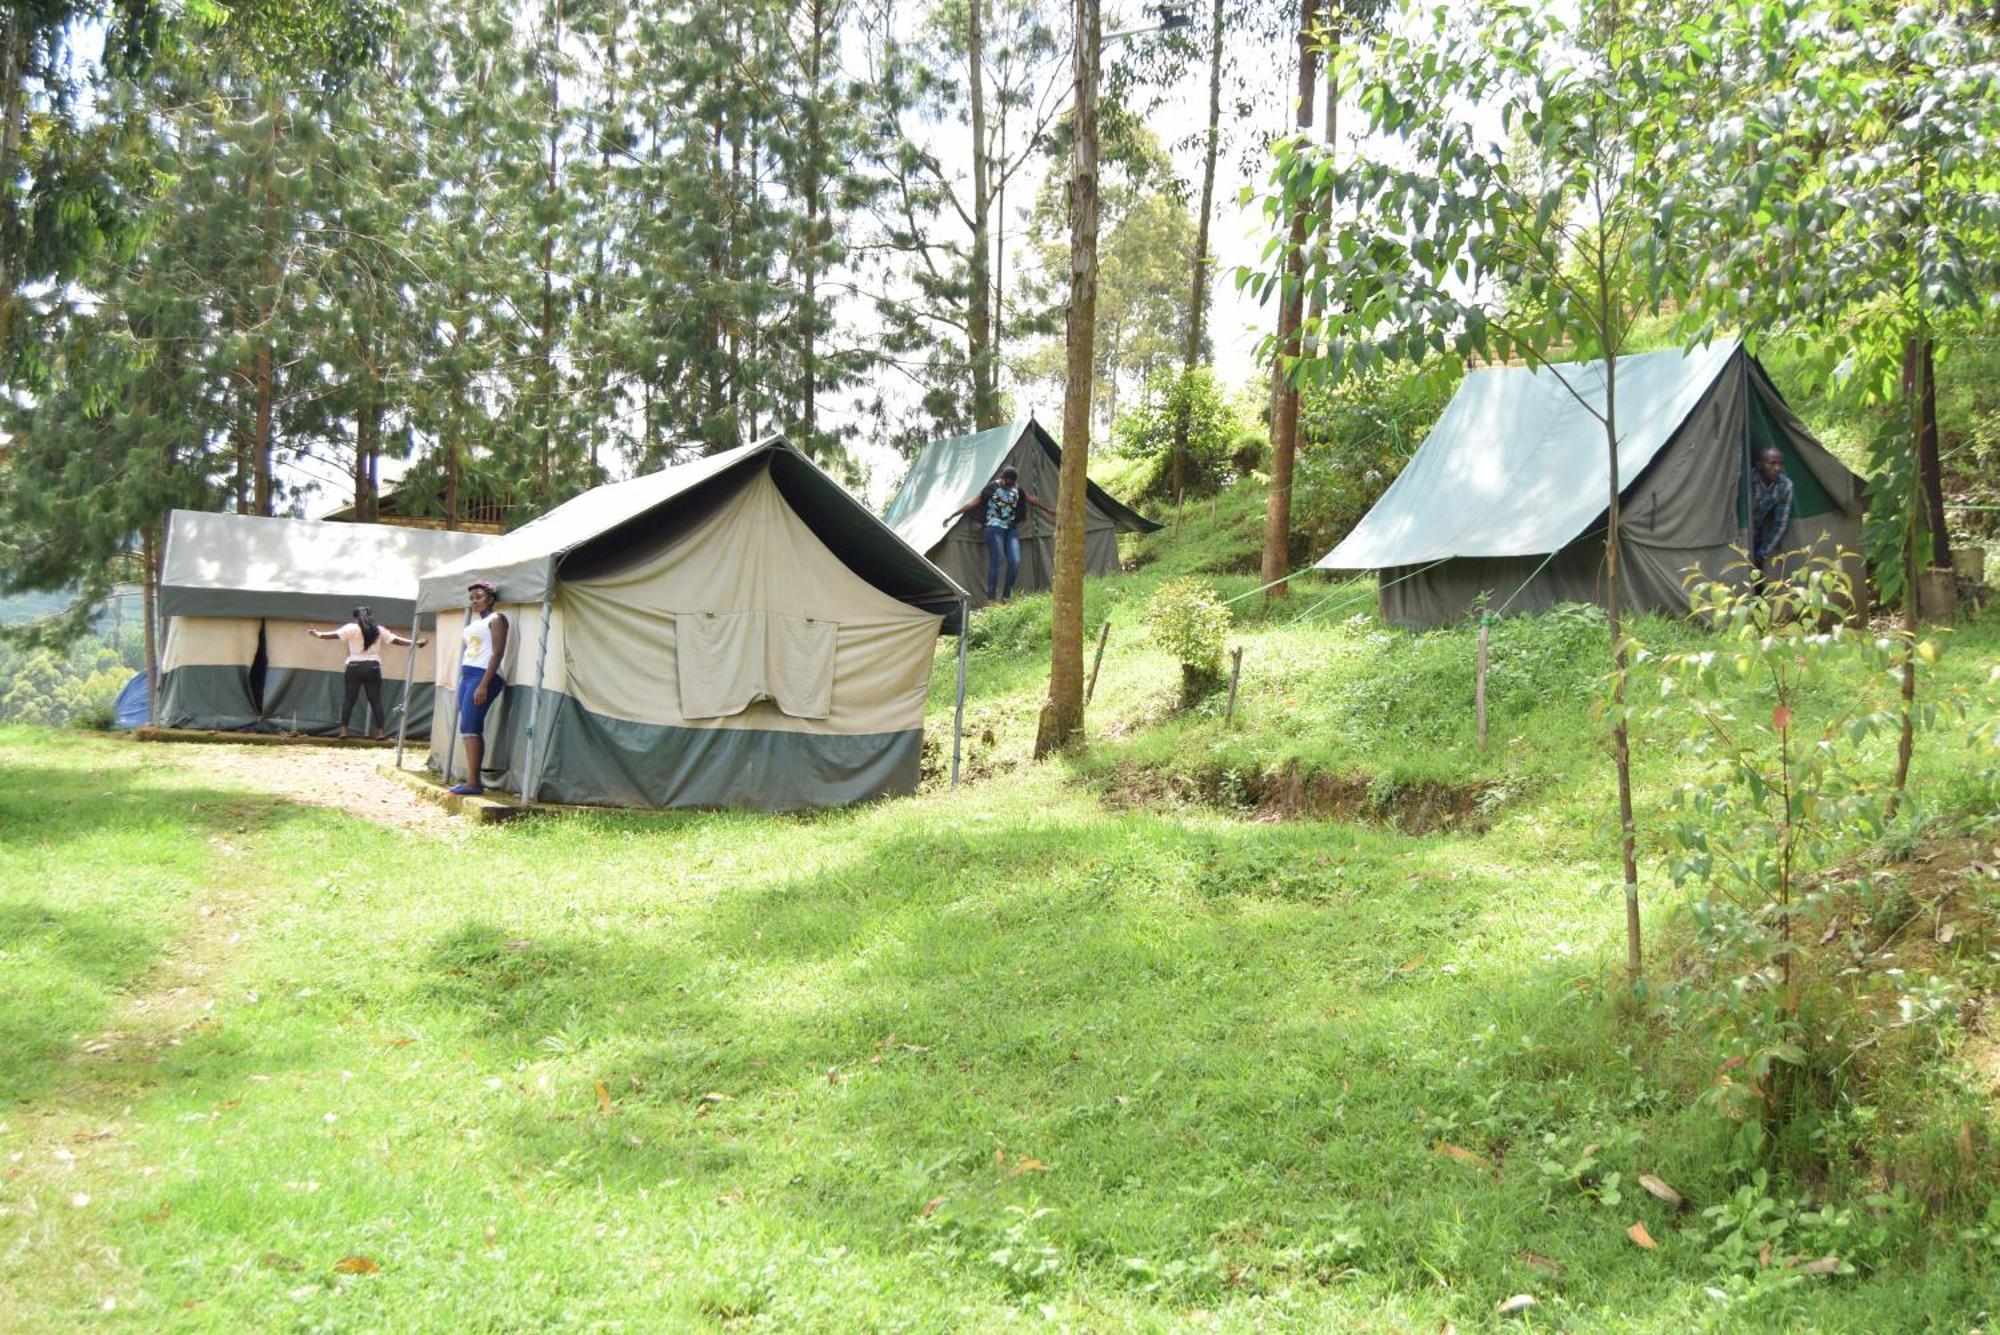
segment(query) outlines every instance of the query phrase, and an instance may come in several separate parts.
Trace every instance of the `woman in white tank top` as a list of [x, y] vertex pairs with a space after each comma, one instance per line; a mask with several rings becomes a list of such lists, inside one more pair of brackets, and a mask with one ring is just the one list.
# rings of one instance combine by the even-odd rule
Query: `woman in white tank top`
[[461, 673], [457, 691], [458, 731], [465, 752], [466, 780], [452, 787], [451, 792], [466, 795], [483, 793], [484, 724], [488, 710], [507, 686], [500, 672], [507, 650], [509, 619], [496, 610], [498, 588], [489, 580], [476, 580], [468, 588], [469, 612], [461, 634]]

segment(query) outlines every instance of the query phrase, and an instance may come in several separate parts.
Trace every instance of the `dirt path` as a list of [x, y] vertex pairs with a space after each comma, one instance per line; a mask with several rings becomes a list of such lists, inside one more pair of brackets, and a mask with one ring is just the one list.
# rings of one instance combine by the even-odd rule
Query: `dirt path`
[[[115, 1250], [97, 1243], [93, 1217], [146, 1185], [161, 1169], [145, 1161], [133, 1142], [133, 1106], [154, 1085], [160, 1060], [210, 1021], [241, 943], [254, 929], [268, 891], [251, 857], [231, 840], [216, 834], [208, 841], [217, 858], [206, 886], [192, 897], [186, 925], [96, 1033], [81, 1035], [62, 1078], [27, 1103], [0, 1110], [0, 1329], [35, 1328], [9, 1295], [60, 1293], [69, 1298], [69, 1314], [114, 1312], [144, 1278], [130, 1273]], [[379, 768], [394, 752], [325, 748], [146, 744], [148, 763], [167, 763], [184, 773], [454, 841], [471, 836], [473, 827], [386, 777]], [[36, 1302], [37, 1322], [65, 1308]]]
[[[304, 746], [267, 747], [218, 745], [174, 746], [164, 743], [155, 745], [172, 753], [176, 765], [191, 772], [206, 773], [299, 803], [330, 808], [406, 830], [450, 838], [463, 837], [470, 827], [437, 805], [428, 802], [381, 773], [380, 766], [393, 763], [393, 750], [323, 748]], [[405, 767], [414, 767], [419, 761], [406, 752]]]

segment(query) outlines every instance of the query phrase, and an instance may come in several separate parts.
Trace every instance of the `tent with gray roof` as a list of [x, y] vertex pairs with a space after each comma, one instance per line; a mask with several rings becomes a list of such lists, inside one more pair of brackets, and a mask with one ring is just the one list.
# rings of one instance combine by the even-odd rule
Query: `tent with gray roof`
[[[1601, 602], [1609, 473], [1603, 426], [1594, 413], [1606, 399], [1602, 361], [1551, 368], [1487, 368], [1469, 372], [1435, 427], [1375, 506], [1317, 568], [1379, 573], [1383, 617], [1392, 623], [1421, 627], [1459, 620], [1481, 604], [1510, 613], [1544, 610], [1560, 602]], [[1684, 577], [1697, 567], [1712, 578], [1747, 579], [1751, 461], [1766, 445], [1779, 448], [1796, 493], [1783, 545], [1793, 568], [1811, 552], [1859, 551], [1863, 482], [1817, 441], [1784, 401], [1762, 366], [1734, 340], [1691, 351], [1669, 350], [1620, 357], [1616, 378], [1621, 503], [1620, 571], [1624, 604], [1637, 611], [1687, 612]], [[1859, 558], [1849, 558], [1855, 590], [1866, 594]]]
[[[1009, 463], [1018, 468], [1021, 487], [1051, 507], [1056, 503], [1061, 452], [1053, 438], [1032, 416], [972, 435], [933, 442], [918, 453], [883, 518], [898, 535], [971, 593], [974, 607], [983, 605], [987, 560], [982, 518], [976, 514], [951, 520], [952, 513], [971, 499]], [[1088, 484], [1086, 498], [1085, 555], [1087, 574], [1112, 574], [1120, 569], [1117, 541], [1119, 532], [1149, 532], [1162, 527], [1117, 500], [1094, 482]], [[1020, 527], [1021, 562], [1016, 591], [1035, 592], [1050, 588], [1053, 571], [1053, 521], [1031, 507]]]
[[[168, 521], [159, 586], [159, 612], [166, 626], [156, 721], [164, 726], [195, 729], [330, 734], [339, 728], [345, 660], [340, 644], [311, 638], [307, 628], [330, 629], [347, 621], [355, 605], [370, 606], [380, 624], [407, 635], [414, 621], [418, 578], [424, 569], [453, 560], [488, 540], [482, 535], [421, 529], [176, 510]], [[407, 723], [418, 730], [430, 726], [432, 649], [417, 650]], [[409, 649], [383, 646], [384, 705], [392, 714], [402, 705]]]
[[[486, 782], [539, 801], [640, 807], [747, 807], [769, 811], [830, 806], [915, 790], [936, 638], [963, 625], [964, 592], [796, 449], [776, 437], [586, 493], [423, 578], [418, 606], [440, 614], [438, 686], [453, 688], [468, 583], [493, 580], [511, 629], [500, 672], [509, 685], [486, 722]], [[453, 710], [443, 709], [432, 727], [431, 763], [447, 776], [460, 761]]]

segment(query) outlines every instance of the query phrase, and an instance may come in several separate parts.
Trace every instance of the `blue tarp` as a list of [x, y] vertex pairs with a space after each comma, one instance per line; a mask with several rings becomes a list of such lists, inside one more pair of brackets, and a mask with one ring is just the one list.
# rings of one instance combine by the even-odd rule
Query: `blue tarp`
[[114, 705], [113, 727], [121, 729], [129, 729], [147, 725], [150, 715], [150, 701], [146, 674], [142, 672], [132, 677], [119, 694]]

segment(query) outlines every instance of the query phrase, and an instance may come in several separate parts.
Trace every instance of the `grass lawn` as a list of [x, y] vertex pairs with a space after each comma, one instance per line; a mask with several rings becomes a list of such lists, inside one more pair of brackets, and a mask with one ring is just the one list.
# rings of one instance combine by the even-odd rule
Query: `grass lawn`
[[[1720, 1222], [1701, 1213], [1753, 1183], [1657, 1026], [1619, 1003], [1620, 917], [1588, 705], [1603, 640], [1546, 617], [1496, 636], [1496, 753], [1478, 754], [1460, 708], [1465, 636], [1393, 636], [1371, 620], [1292, 621], [1307, 603], [1252, 617], [1240, 716], [1165, 716], [1174, 667], [1142, 646], [1135, 611], [1165, 566], [1092, 588], [1115, 628], [1086, 758], [1038, 767], [1023, 762], [1043, 672], [1035, 601], [985, 614], [973, 655], [970, 784], [819, 817], [578, 815], [433, 838], [212, 783], [199, 748], [148, 747], [74, 734], [0, 733], [0, 1329], [321, 1330], [707, 1329], [978, 1329], [1047, 1321], [1081, 1329], [1966, 1329], [1992, 1321], [2000, 1234], [1959, 1238], [1981, 1199], [1866, 1205], [1868, 1170], [1770, 1187], [1780, 1252], [1840, 1237], [1857, 1273], [1820, 1279], [1731, 1261], [1760, 1195]], [[1385, 801], [1417, 781], [1487, 784], [1486, 830], [1409, 836], [1380, 821], [1259, 821], [1201, 800], [1119, 801], [1139, 772], [1214, 781], [1283, 763], [1374, 775]], [[1942, 812], [1972, 792], [1961, 748], [1928, 739], [1918, 781]], [[1641, 751], [1642, 821], [1655, 824], [1683, 764], [1664, 747]], [[1648, 842], [1649, 926], [1659, 940], [1675, 902]], [[1972, 683], [2000, 637], [1989, 620], [1952, 651]], [[1698, 1207], [1680, 1214], [1634, 1185], [1641, 1173], [1671, 1182]], [[948, 732], [950, 654], [941, 654], [932, 733]], [[1800, 1217], [1807, 1202], [1854, 1205], [1846, 1223]], [[1966, 1172], [1966, 1194], [1992, 1193], [1991, 1168]], [[1517, 1319], [1495, 1315], [1517, 1293], [1538, 1301]], [[1917, 1074], [1950, 1084], [1950, 1055]]]

